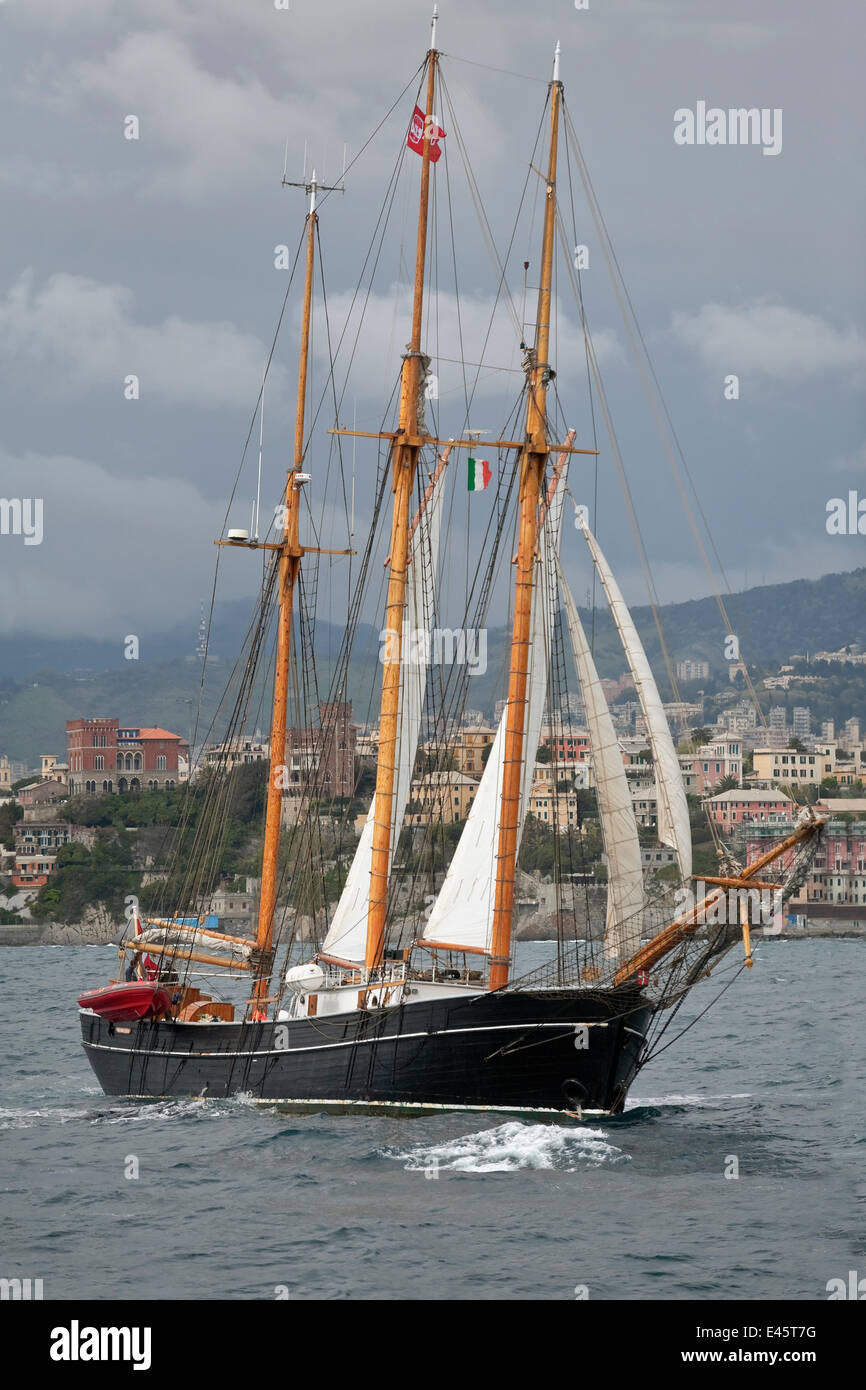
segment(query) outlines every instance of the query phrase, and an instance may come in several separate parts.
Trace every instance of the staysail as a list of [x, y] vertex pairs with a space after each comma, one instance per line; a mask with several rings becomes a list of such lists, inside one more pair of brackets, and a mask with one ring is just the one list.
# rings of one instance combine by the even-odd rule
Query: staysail
[[[429, 661], [428, 624], [425, 617], [424, 590], [425, 571], [435, 579], [438, 560], [446, 453], [441, 461], [412, 538], [406, 608], [401, 647], [404, 658], [401, 663], [400, 714], [397, 747], [397, 769], [390, 842], [392, 859], [407, 805], [420, 730]], [[365, 958], [374, 822], [375, 798], [372, 803], [341, 895], [322, 945], [322, 952], [352, 963], [362, 963]]]
[[658, 834], [660, 841], [674, 848], [682, 881], [689, 882], [692, 871], [692, 852], [689, 813], [680, 766], [668, 723], [651, 669], [634, 623], [610, 568], [582, 512], [578, 509], [577, 517], [603, 586], [625, 652], [645, 721], [654, 762], [658, 807]]
[[589, 736], [602, 836], [608, 863], [608, 891], [606, 912], [605, 951], [609, 959], [632, 955], [640, 946], [644, 904], [642, 860], [632, 800], [621, 752], [608, 705], [570, 588], [559, 566], [559, 579], [579, 684], [584, 700], [586, 725]]
[[[483, 950], [490, 948], [496, 880], [496, 865], [505, 747], [507, 709], [502, 715], [480, 784], [441, 888], [422, 934], [424, 940]], [[566, 473], [565, 464], [556, 476], [556, 485], [539, 536], [531, 617], [528, 690], [517, 843], [527, 810], [547, 693], [551, 633], [556, 609], [556, 556], [558, 551]]]

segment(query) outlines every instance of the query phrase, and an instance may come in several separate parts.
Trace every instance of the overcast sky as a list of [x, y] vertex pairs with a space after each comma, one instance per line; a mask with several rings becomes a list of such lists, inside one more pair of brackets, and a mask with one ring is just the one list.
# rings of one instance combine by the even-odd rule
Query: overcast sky
[[[290, 178], [301, 178], [304, 144], [329, 183], [339, 178], [344, 142], [353, 158], [422, 62], [429, 35], [430, 0], [292, 0], [288, 11], [267, 0], [0, 0], [0, 198], [0, 497], [44, 499], [42, 544], [0, 535], [0, 636], [148, 633], [191, 619], [209, 594], [214, 551], [289, 275], [273, 265], [276, 245], [298, 246], [305, 197], [280, 185], [287, 139]], [[566, 99], [680, 441], [733, 589], [863, 565], [866, 537], [827, 534], [827, 500], [866, 490], [864, 279], [864, 19], [858, 0], [593, 0], [581, 11], [569, 0], [443, 0], [438, 38], [448, 90], [500, 253], [507, 247], [544, 105], [554, 45], [560, 39]], [[591, 259], [583, 280], [587, 308], [650, 561], [663, 601], [711, 591], [633, 362], [594, 228], [576, 187], [577, 227]], [[495, 295], [496, 273], [484, 249], [443, 95], [446, 158], [435, 169], [439, 308], [429, 341], [442, 358], [478, 357]], [[419, 160], [407, 156], [342, 414], [371, 430], [384, 416], [407, 331]], [[321, 215], [330, 330], [338, 338], [412, 108], [414, 86]], [[781, 152], [765, 155], [760, 146], [677, 145], [674, 112], [698, 106], [782, 110]], [[295, 284], [266, 396], [264, 499], [274, 502], [291, 445], [299, 283]], [[560, 268], [554, 361], [567, 420], [591, 443], [581, 335], [567, 277]], [[647, 598], [605, 437], [600, 431], [598, 532], [631, 600]], [[507, 314], [498, 315], [485, 361], [508, 369], [482, 377], [472, 423], [498, 431], [519, 388], [519, 339]], [[524, 258], [537, 264], [540, 207], [532, 181], [508, 266], [508, 287], [520, 304]], [[442, 428], [462, 428], [460, 376], [446, 360], [439, 365]], [[253, 591], [258, 569], [246, 556], [228, 556], [226, 597]], [[246, 526], [254, 483], [254, 448], [231, 520]], [[587, 585], [584, 558], [569, 535], [564, 559], [581, 598]], [[459, 253], [460, 321], [453, 287], [446, 166]], [[592, 466], [574, 464], [571, 492], [590, 501]], [[323, 385], [324, 318], [316, 313], [317, 390]], [[358, 450], [358, 518], [365, 516], [364, 457]], [[124, 377], [140, 377], [140, 400], [124, 400]], [[739, 400], [724, 399], [726, 375], [739, 376]], [[139, 140], [123, 138], [128, 115], [139, 118]], [[324, 434], [310, 457], [327, 462]]]

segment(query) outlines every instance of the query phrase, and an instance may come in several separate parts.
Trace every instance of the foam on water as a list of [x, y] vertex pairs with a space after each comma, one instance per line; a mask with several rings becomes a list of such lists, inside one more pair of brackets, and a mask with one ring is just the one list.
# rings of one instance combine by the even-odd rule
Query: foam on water
[[625, 1104], [625, 1111], [649, 1107], [663, 1107], [667, 1106], [678, 1107], [692, 1106], [700, 1108], [711, 1108], [725, 1101], [751, 1098], [752, 1093], [727, 1093], [711, 1095], [681, 1094], [676, 1093], [658, 1097], [629, 1097]]
[[90, 1123], [115, 1125], [144, 1122], [151, 1122], [164, 1119], [205, 1118], [219, 1118], [219, 1107], [217, 1102], [202, 1098], [189, 1098], [136, 1102], [124, 1101], [113, 1103], [106, 1101], [106, 1108], [96, 1113], [88, 1113], [87, 1118]]
[[28, 1106], [0, 1107], [0, 1129], [27, 1129], [39, 1126], [63, 1125], [76, 1122], [92, 1125], [122, 1125], [141, 1122], [189, 1117], [202, 1118], [218, 1118], [219, 1108], [215, 1102], [195, 1098], [176, 1100], [135, 1102], [115, 1101], [105, 1098], [104, 1107], [94, 1108], [91, 1100], [77, 1107], [46, 1106]]
[[82, 1118], [82, 1111], [78, 1109], [47, 1106], [45, 1107], [0, 1107], [0, 1130], [33, 1128], [43, 1121], [58, 1124], [65, 1124]]
[[627, 1161], [628, 1156], [609, 1142], [604, 1130], [575, 1126], [571, 1127], [510, 1121], [491, 1129], [456, 1137], [437, 1144], [417, 1146], [409, 1149], [386, 1149], [379, 1152], [384, 1156], [402, 1162], [408, 1171], [514, 1172], [527, 1169], [573, 1171], [580, 1167]]

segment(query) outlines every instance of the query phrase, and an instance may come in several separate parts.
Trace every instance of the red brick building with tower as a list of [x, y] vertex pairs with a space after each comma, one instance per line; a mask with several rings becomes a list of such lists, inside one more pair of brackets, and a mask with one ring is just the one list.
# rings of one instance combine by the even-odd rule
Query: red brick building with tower
[[189, 754], [188, 743], [178, 735], [158, 727], [120, 727], [117, 717], [67, 720], [67, 755], [69, 795], [98, 795], [140, 790], [172, 789], [187, 778]]

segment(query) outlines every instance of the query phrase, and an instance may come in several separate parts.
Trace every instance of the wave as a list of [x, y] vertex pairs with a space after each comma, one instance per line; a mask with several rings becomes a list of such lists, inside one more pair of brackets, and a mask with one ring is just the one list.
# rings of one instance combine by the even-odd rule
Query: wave
[[533, 1124], [511, 1121], [491, 1129], [456, 1137], [437, 1144], [401, 1149], [379, 1150], [382, 1156], [402, 1162], [408, 1171], [422, 1171], [432, 1177], [442, 1171], [473, 1172], [477, 1173], [522, 1171], [527, 1169], [573, 1171], [581, 1167], [628, 1161], [628, 1156], [609, 1142], [605, 1131], [586, 1127]]
[[191, 1098], [178, 1100], [136, 1102], [119, 1099], [115, 1101], [106, 1100], [103, 1106], [95, 1107], [92, 1099], [85, 1100], [78, 1106], [32, 1106], [0, 1107], [0, 1129], [27, 1129], [42, 1125], [63, 1125], [74, 1122], [92, 1125], [120, 1125], [165, 1119], [192, 1117], [218, 1118], [220, 1111], [216, 1102], [205, 1099]]
[[220, 1113], [217, 1103], [206, 1098], [190, 1097], [180, 1099], [135, 1101], [119, 1100], [113, 1104], [107, 1103], [105, 1107], [96, 1112], [89, 1111], [83, 1116], [91, 1125], [103, 1124], [114, 1125], [144, 1122], [166, 1119], [203, 1118], [218, 1118]]
[[11, 1129], [26, 1129], [31, 1128], [46, 1120], [53, 1123], [62, 1124], [81, 1119], [83, 1113], [80, 1108], [48, 1107], [0, 1107], [0, 1130]]
[[723, 1093], [711, 1095], [683, 1094], [675, 1093], [669, 1095], [658, 1097], [630, 1096], [626, 1101], [624, 1109], [626, 1113], [632, 1110], [650, 1107], [684, 1107], [713, 1108], [720, 1102], [731, 1100], [751, 1099], [753, 1093]]

